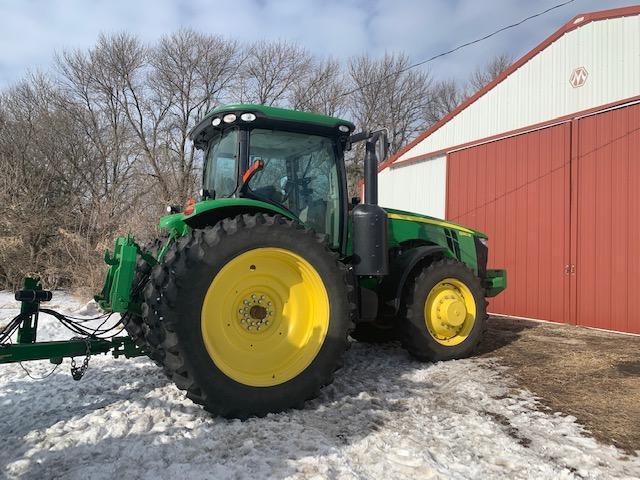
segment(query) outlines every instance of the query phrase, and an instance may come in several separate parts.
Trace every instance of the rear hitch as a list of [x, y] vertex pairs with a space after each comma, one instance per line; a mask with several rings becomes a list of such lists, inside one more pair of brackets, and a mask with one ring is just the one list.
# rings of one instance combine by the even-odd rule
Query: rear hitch
[[136, 267], [137, 257], [141, 250], [134, 240], [133, 236], [127, 235], [116, 239], [112, 256], [107, 249], [104, 254], [104, 260], [109, 267], [101, 293], [94, 298], [99, 305], [104, 311], [125, 313], [129, 308], [131, 303], [130, 295]]

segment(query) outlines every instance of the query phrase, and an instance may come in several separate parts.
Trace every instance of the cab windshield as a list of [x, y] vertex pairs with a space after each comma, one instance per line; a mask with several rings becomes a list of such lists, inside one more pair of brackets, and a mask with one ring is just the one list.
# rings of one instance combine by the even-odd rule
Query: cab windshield
[[340, 214], [340, 186], [336, 158], [336, 147], [331, 139], [320, 136], [283, 131], [277, 131], [262, 129], [255, 129], [250, 132], [249, 166], [257, 160], [262, 160], [264, 167], [252, 177], [248, 184], [249, 192], [259, 198], [263, 198], [282, 205], [292, 212], [304, 223], [318, 232], [328, 234], [335, 245], [339, 240]]
[[219, 133], [211, 140], [207, 155], [204, 176], [204, 187], [212, 197], [218, 198], [231, 196], [235, 192], [237, 184], [237, 154], [238, 150], [237, 129], [231, 129]]

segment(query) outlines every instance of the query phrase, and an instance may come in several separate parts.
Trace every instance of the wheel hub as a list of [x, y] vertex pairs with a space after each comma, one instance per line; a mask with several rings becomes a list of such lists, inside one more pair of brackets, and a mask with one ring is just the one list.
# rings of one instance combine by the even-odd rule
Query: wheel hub
[[424, 317], [428, 331], [435, 340], [444, 345], [456, 345], [464, 340], [471, 330], [475, 322], [476, 310], [475, 301], [470, 290], [462, 281], [452, 278], [447, 278], [434, 286], [428, 295], [424, 308]]
[[267, 294], [260, 292], [252, 292], [245, 298], [241, 302], [238, 306], [238, 316], [239, 322], [242, 328], [251, 333], [260, 333], [266, 331], [273, 323], [274, 316], [273, 305], [273, 300]]
[[442, 293], [438, 296], [436, 307], [437, 309], [437, 317], [445, 327], [459, 327], [465, 320], [467, 313], [463, 298], [454, 290], [449, 290]]

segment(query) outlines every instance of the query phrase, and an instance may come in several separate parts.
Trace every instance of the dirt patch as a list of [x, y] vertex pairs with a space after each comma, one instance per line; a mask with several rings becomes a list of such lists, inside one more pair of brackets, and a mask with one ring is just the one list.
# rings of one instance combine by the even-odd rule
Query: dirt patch
[[516, 319], [490, 318], [487, 337], [481, 348], [481, 356], [498, 358], [503, 365], [508, 366], [520, 386], [528, 389], [540, 397], [541, 402], [552, 410], [575, 416], [599, 441], [615, 445], [630, 454], [637, 454], [640, 449], [640, 337], [599, 331], [574, 326], [542, 323]]

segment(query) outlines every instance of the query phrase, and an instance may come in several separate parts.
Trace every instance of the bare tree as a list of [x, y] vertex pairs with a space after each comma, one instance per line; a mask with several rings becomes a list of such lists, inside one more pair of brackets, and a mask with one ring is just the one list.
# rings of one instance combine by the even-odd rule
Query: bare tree
[[6, 285], [15, 285], [25, 272], [34, 270], [46, 277], [53, 270], [52, 283], [56, 284], [69, 262], [69, 256], [60, 255], [60, 241], [58, 233], [61, 229], [72, 231], [75, 236], [87, 233], [87, 224], [81, 221], [90, 201], [90, 189], [82, 176], [72, 168], [74, 164], [82, 162], [86, 154], [83, 145], [84, 136], [73, 117], [60, 107], [60, 94], [43, 75], [33, 75], [4, 93], [2, 101], [2, 128], [0, 132], [0, 169], [3, 173], [0, 183], [0, 202], [3, 206], [3, 215], [0, 220], [0, 281]]
[[430, 125], [438, 121], [451, 111], [466, 98], [466, 92], [459, 82], [453, 79], [436, 82], [430, 92], [429, 98], [424, 111], [424, 118], [426, 125]]
[[[410, 63], [406, 54], [386, 54], [382, 59], [373, 59], [365, 55], [352, 58], [348, 68], [350, 80], [349, 110], [352, 118], [360, 128], [373, 130], [386, 127], [389, 133], [390, 153], [396, 152], [422, 129], [424, 125], [423, 116], [430, 89], [431, 79], [428, 73], [418, 70], [406, 70]], [[361, 161], [363, 157], [360, 147], [353, 152], [348, 165], [350, 189], [354, 192], [362, 170]]]
[[286, 41], [258, 42], [249, 48], [246, 60], [241, 71], [240, 80], [234, 90], [234, 96], [238, 101], [268, 105], [285, 104], [288, 99], [290, 89], [299, 81], [308, 77], [312, 61], [311, 55], [300, 46]]
[[314, 62], [309, 67], [308, 74], [299, 78], [291, 87], [290, 106], [295, 109], [314, 112], [332, 116], [339, 116], [345, 114], [346, 100], [345, 92], [347, 88], [345, 84], [345, 79], [340, 64], [332, 58]]
[[149, 87], [154, 93], [153, 97], [170, 99], [164, 120], [162, 134], [165, 147], [162, 157], [166, 163], [163, 167], [171, 177], [171, 186], [174, 192], [170, 199], [182, 203], [194, 189], [196, 172], [195, 153], [189, 142], [188, 133], [198, 119], [204, 115], [215, 103], [221, 101], [243, 62], [237, 42], [224, 40], [220, 37], [207, 35], [184, 29], [161, 39], [159, 45], [151, 50], [150, 59]]
[[499, 76], [504, 70], [510, 66], [513, 61], [513, 57], [505, 52], [494, 56], [482, 67], [478, 67], [470, 76], [468, 83], [468, 89], [473, 93], [479, 90]]
[[362, 56], [351, 59], [349, 66], [349, 73], [352, 86], [350, 96], [350, 110], [352, 117], [360, 127], [371, 129], [388, 128], [392, 153], [396, 151], [422, 128], [422, 112], [427, 101], [431, 82], [429, 74], [418, 70], [406, 70], [410, 62], [405, 54], [386, 54], [382, 59], [374, 60], [367, 56]]
[[137, 38], [125, 33], [110, 35], [100, 35], [96, 46], [89, 54], [94, 67], [96, 81], [107, 91], [111, 91], [114, 99], [122, 109], [138, 149], [148, 168], [144, 171], [153, 178], [159, 190], [159, 197], [166, 202], [173, 200], [175, 193], [166, 165], [166, 145], [162, 142], [166, 120], [172, 105], [174, 94], [156, 86], [150, 79], [152, 75], [149, 59], [151, 55], [150, 49], [142, 44]]
[[433, 124], [441, 119], [455, 108], [467, 98], [493, 80], [512, 63], [512, 57], [507, 54], [501, 54], [491, 58], [483, 67], [479, 67], [470, 75], [467, 85], [455, 79], [447, 79], [436, 82], [430, 92], [430, 99], [424, 112], [424, 118], [427, 125]]
[[129, 194], [133, 183], [135, 161], [139, 156], [133, 144], [135, 139], [122, 106], [122, 93], [104, 67], [91, 53], [78, 50], [64, 52], [56, 58], [59, 75], [56, 80], [60, 90], [58, 105], [73, 121], [82, 133], [84, 155], [79, 157], [69, 156], [70, 168], [83, 178], [90, 198], [92, 218], [86, 220], [95, 226], [107, 223], [104, 227], [110, 229], [133, 206], [134, 202], [122, 202], [121, 199]]

